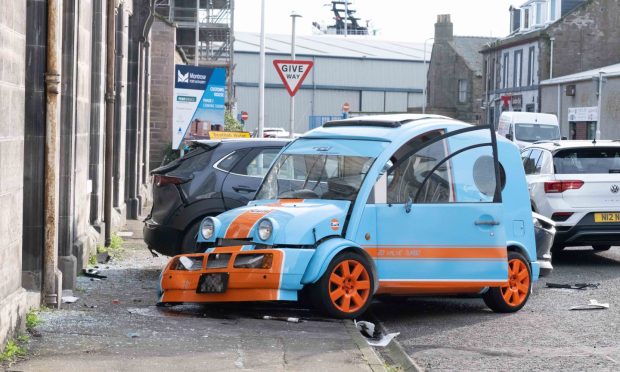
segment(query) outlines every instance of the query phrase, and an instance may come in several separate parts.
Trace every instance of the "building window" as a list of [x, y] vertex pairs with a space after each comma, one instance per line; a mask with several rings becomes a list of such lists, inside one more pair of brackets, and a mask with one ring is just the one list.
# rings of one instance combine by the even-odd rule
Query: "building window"
[[523, 14], [523, 20], [522, 25], [523, 23], [523, 29], [528, 29], [529, 27], [529, 22], [530, 10], [529, 8], [525, 8]]
[[491, 85], [492, 89], [489, 90], [497, 89], [496, 82], [496, 61], [495, 56], [492, 60], [490, 72], [491, 80]]
[[521, 87], [522, 85], [522, 54], [523, 54], [522, 50], [519, 50], [514, 52], [514, 63], [513, 82], [513, 86], [516, 87]]
[[551, 22], [556, 20], [557, 18], [557, 0], [550, 0], [549, 3], [549, 21]]
[[458, 102], [461, 103], [465, 103], [467, 100], [467, 89], [468, 83], [467, 85], [467, 80], [461, 79], [459, 80], [458, 81]]
[[536, 21], [535, 24], [537, 25], [541, 25], [543, 22], [543, 6], [542, 2], [538, 2], [537, 4], [536, 2], [536, 8], [535, 17]]
[[528, 76], [527, 85], [529, 86], [534, 85], [535, 79], [535, 75], [534, 71], [535, 65], [535, 47], [530, 47], [529, 49], [528, 62]]
[[508, 86], [509, 59], [509, 55], [508, 53], [504, 53], [503, 60], [503, 67], [502, 84], [502, 88], [507, 88]]

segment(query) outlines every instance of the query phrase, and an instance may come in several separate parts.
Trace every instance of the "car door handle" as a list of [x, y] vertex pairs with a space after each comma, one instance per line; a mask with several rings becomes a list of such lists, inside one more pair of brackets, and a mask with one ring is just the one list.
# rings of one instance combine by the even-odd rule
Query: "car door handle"
[[232, 189], [237, 192], [245, 192], [247, 193], [256, 192], [256, 189], [251, 188], [247, 186], [239, 185], [237, 186], [233, 186]]
[[500, 224], [500, 222], [499, 221], [491, 220], [478, 220], [474, 222], [475, 225], [480, 226], [496, 226]]

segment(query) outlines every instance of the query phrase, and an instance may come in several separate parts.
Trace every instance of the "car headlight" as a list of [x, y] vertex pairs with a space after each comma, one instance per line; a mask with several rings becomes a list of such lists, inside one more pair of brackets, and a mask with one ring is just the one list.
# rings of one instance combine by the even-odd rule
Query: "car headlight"
[[203, 223], [201, 227], [201, 233], [204, 239], [209, 239], [213, 236], [215, 228], [215, 224], [211, 218], [208, 218], [203, 221]]
[[273, 225], [270, 220], [264, 219], [259, 223], [258, 230], [258, 234], [260, 239], [264, 241], [268, 240], [271, 236], [273, 231]]

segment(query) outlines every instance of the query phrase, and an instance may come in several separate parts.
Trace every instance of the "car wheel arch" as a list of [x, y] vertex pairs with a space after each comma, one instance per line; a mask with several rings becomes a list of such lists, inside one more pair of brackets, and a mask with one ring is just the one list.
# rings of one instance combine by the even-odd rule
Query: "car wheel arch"
[[519, 253], [529, 260], [527, 261], [530, 263], [530, 267], [531, 267], [531, 263], [533, 260], [531, 256], [526, 248], [520, 244], [515, 242], [508, 242], [507, 247], [507, 251], [510, 252], [515, 252]]
[[[308, 264], [302, 277], [301, 284], [306, 285], [312, 284], [317, 282], [325, 272], [331, 261], [339, 254], [345, 252], [351, 252], [360, 254], [367, 260], [370, 266], [373, 278], [374, 287], [373, 292], [377, 290], [379, 282], [377, 269], [374, 259], [360, 246], [351, 241], [340, 238], [335, 238], [327, 241], [320, 245]], [[320, 252], [322, 246], [325, 252]]]

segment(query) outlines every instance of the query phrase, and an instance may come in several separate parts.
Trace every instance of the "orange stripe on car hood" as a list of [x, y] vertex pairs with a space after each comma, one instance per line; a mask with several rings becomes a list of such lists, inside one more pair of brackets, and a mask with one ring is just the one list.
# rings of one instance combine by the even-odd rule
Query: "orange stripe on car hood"
[[505, 247], [491, 247], [487, 248], [465, 247], [414, 247], [389, 247], [370, 248], [365, 249], [371, 257], [378, 259], [507, 259], [507, 251]]

